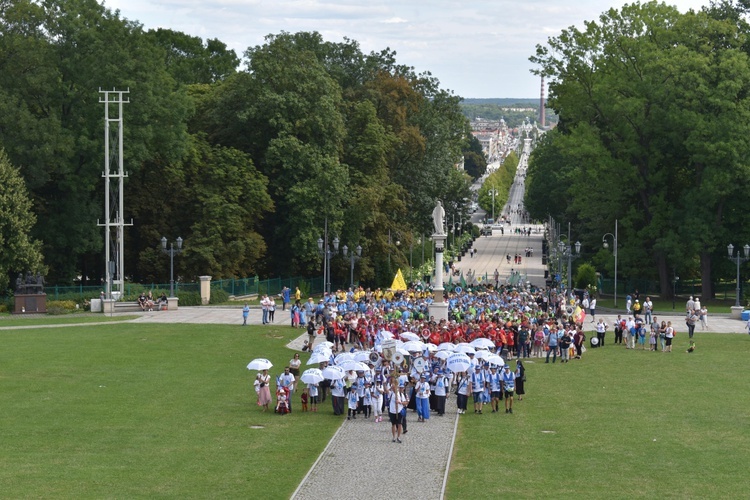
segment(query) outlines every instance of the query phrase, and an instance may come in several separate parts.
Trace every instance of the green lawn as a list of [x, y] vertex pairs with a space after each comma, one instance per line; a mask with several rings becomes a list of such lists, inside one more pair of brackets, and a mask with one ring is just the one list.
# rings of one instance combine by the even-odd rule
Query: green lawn
[[283, 417], [259, 411], [251, 384], [255, 374], [245, 368], [253, 357], [269, 357], [279, 369], [291, 358], [291, 352], [282, 346], [297, 332], [290, 329], [234, 326], [117, 324], [66, 329], [0, 330], [0, 426], [3, 430], [0, 458], [0, 482], [4, 498], [44, 497], [59, 498], [145, 497], [216, 498], [289, 498], [341, 422], [329, 412], [301, 414], [297, 412]]
[[[4, 498], [52, 497], [59, 498], [143, 497], [186, 498], [289, 498], [342, 420], [331, 415], [327, 403], [323, 412], [282, 416], [259, 412], [251, 385], [254, 374], [244, 367], [254, 357], [269, 357], [280, 370], [292, 355], [283, 345], [300, 331], [282, 328], [194, 325], [117, 324], [71, 328], [0, 331], [0, 426], [2, 430], [0, 481]], [[584, 360], [563, 364], [527, 363], [527, 397], [515, 406], [515, 413], [461, 416], [446, 498], [485, 498], [496, 495], [531, 497], [627, 498], [634, 497], [694, 497], [737, 498], [746, 496], [745, 473], [750, 454], [747, 420], [750, 409], [746, 378], [750, 336], [698, 334], [698, 348], [694, 354], [685, 354], [686, 335], [681, 334], [672, 354], [625, 350], [611, 345], [587, 351]]]
[[750, 353], [750, 336], [744, 335], [697, 334], [698, 347], [693, 354], [685, 353], [687, 335], [679, 335], [673, 353], [632, 351], [616, 346], [588, 350], [583, 359], [564, 364], [527, 363], [527, 397], [514, 405], [514, 414], [462, 415], [446, 498], [481, 498], [495, 494], [521, 497], [634, 498], [738, 498], [747, 496], [746, 470], [750, 459], [750, 437], [747, 431], [750, 406], [747, 377], [747, 360]]

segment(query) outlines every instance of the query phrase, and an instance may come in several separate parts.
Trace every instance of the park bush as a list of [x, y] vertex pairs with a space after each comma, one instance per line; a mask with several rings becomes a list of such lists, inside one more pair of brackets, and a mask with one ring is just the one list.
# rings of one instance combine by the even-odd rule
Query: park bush
[[47, 313], [51, 315], [58, 315], [71, 313], [77, 310], [76, 306], [77, 302], [73, 300], [56, 300], [52, 301], [47, 301]]
[[576, 288], [581, 289], [586, 289], [597, 285], [596, 270], [591, 264], [585, 263], [579, 266], [575, 278], [575, 284]]
[[201, 300], [200, 293], [196, 292], [179, 292], [179, 306], [201, 306]]
[[[229, 294], [224, 289], [216, 288], [211, 290], [210, 300], [209, 303], [212, 304], [218, 304], [225, 303], [229, 301]], [[182, 303], [182, 298], [181, 301]]]

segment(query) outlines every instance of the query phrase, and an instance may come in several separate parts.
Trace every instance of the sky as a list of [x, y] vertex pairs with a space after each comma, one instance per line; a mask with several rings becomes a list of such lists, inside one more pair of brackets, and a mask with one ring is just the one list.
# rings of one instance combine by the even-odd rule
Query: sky
[[[529, 71], [534, 67], [528, 60], [537, 47], [569, 26], [582, 27], [584, 21], [596, 20], [602, 12], [631, 2], [619, 0], [478, 0], [474, 1], [444, 0], [105, 0], [105, 6], [121, 12], [121, 17], [141, 23], [145, 29], [165, 28], [195, 36], [219, 39], [241, 57], [247, 48], [262, 45], [266, 36], [282, 32], [317, 31], [328, 42], [340, 42], [347, 38], [357, 41], [363, 53], [378, 52], [386, 48], [396, 51], [397, 63], [414, 67], [417, 72], [428, 71], [440, 81], [440, 87], [465, 98], [505, 97], [510, 98], [539, 98], [541, 81]], [[710, 0], [666, 0], [667, 4], [674, 5], [681, 11], [698, 10]]]

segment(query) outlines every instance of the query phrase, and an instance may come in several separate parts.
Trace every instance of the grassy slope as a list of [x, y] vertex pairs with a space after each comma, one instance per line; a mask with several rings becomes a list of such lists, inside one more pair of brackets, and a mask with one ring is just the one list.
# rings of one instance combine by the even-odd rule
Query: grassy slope
[[[3, 452], [0, 456], [0, 483], [5, 497], [207, 497], [288, 498], [341, 422], [328, 413], [281, 416], [259, 412], [251, 384], [255, 373], [244, 368], [253, 357], [268, 357], [280, 368], [292, 357], [283, 346], [295, 332], [285, 329], [196, 325], [116, 325], [84, 327], [74, 330], [42, 329], [0, 333], [4, 348], [0, 356], [0, 420], [3, 431]], [[250, 425], [263, 425], [264, 429], [251, 429]]]
[[750, 344], [748, 335], [699, 335], [696, 353], [684, 353], [687, 335], [679, 336], [673, 353], [630, 351], [615, 345], [587, 351], [583, 360], [562, 364], [527, 363], [527, 398], [514, 406], [515, 414], [466, 415], [462, 418], [449, 481], [448, 498], [483, 497], [493, 493], [530, 497], [578, 496], [583, 498], [670, 497], [738, 497], [746, 495], [745, 466], [750, 459], [750, 439], [746, 426], [750, 403], [747, 393], [746, 368]]

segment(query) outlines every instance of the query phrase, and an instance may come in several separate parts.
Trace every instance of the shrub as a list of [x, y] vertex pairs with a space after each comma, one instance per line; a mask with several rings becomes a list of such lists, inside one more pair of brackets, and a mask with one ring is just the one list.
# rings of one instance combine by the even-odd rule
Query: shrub
[[581, 289], [586, 289], [591, 286], [595, 286], [597, 282], [596, 275], [596, 270], [591, 264], [585, 263], [579, 266], [576, 274], [575, 281], [576, 288]]
[[179, 306], [197, 306], [201, 305], [201, 300], [200, 293], [196, 292], [179, 292]]
[[214, 304], [225, 303], [229, 301], [229, 294], [224, 290], [220, 288], [215, 288], [211, 290], [210, 300], [209, 303]]
[[309, 297], [311, 292], [311, 284], [309, 281], [305, 280], [298, 283], [296, 286], [298, 286], [300, 290], [300, 294], [302, 298]]
[[70, 313], [76, 311], [76, 302], [72, 300], [57, 300], [53, 301], [47, 301], [47, 313], [51, 315], [58, 315]]

